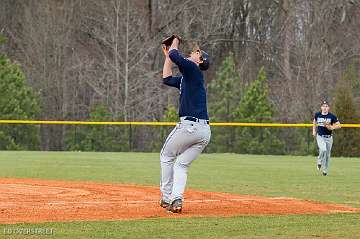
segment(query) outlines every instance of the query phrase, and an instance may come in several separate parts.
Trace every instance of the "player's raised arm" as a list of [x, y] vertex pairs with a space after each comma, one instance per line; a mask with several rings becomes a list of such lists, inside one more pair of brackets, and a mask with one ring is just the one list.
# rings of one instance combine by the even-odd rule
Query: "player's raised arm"
[[169, 57], [169, 50], [167, 46], [163, 44], [162, 47], [162, 48], [165, 58], [163, 69], [163, 78], [171, 77], [172, 75], [172, 62]]
[[169, 57], [173, 63], [174, 62], [177, 65], [180, 71], [180, 72], [184, 73], [188, 67], [189, 68], [191, 66], [191, 62], [179, 53], [178, 49], [179, 39], [175, 37], [169, 49]]
[[181, 76], [177, 76], [173, 77], [172, 70], [172, 62], [169, 57], [169, 47], [163, 44], [162, 43], [162, 48], [165, 58], [165, 60], [163, 68], [163, 83], [169, 86], [175, 87], [179, 89], [180, 88]]
[[171, 45], [169, 51], [174, 50], [172, 49], [178, 50], [178, 46], [180, 41], [179, 40], [176, 36], [173, 40]]

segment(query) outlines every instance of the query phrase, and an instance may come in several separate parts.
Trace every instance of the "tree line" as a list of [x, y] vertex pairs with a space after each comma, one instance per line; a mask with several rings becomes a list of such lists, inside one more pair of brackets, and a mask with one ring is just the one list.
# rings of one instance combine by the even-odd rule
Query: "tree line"
[[[79, 0], [57, 1], [36, 1], [4, 0], [0, 9], [0, 31], [6, 40], [0, 47], [3, 58], [21, 67], [26, 91], [32, 94], [37, 103], [27, 117], [48, 120], [98, 120], [123, 121], [159, 121], [176, 116], [178, 92], [163, 86], [161, 82], [161, 73], [163, 58], [159, 42], [164, 37], [175, 32], [187, 40], [196, 41], [212, 56], [212, 67], [206, 74], [210, 116], [212, 121], [271, 122], [310, 122], [315, 111], [319, 110], [319, 102], [324, 99], [331, 101], [331, 110], [335, 112], [343, 123], [359, 123], [360, 99], [359, 59], [360, 53], [359, 33], [360, 21], [360, 5], [358, 1], [348, 0], [255, 0], [205, 1], [139, 0], [83, 1]], [[23, 132], [20, 126], [0, 126], [1, 148], [37, 148], [45, 150], [95, 150], [124, 151], [129, 150], [150, 151], [159, 149], [167, 129], [157, 129], [149, 127], [106, 127], [30, 126], [34, 139], [29, 140], [7, 131], [6, 127]], [[214, 128], [212, 142], [209, 146], [209, 152], [266, 153], [278, 154], [289, 153], [301, 154], [313, 152], [314, 144], [305, 129]], [[342, 129], [336, 133], [335, 154], [359, 155], [357, 148], [358, 130]], [[25, 117], [14, 110], [13, 118]], [[0, 109], [2, 119], [11, 117]], [[6, 94], [1, 94], [0, 99], [7, 104]], [[3, 83], [4, 91], [9, 83]], [[19, 137], [28, 143], [20, 143]], [[185, 43], [181, 50], [186, 53]]]

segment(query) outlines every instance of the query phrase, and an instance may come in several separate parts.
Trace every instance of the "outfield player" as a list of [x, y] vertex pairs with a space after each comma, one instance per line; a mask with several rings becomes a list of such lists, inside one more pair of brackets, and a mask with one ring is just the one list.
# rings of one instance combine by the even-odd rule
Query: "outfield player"
[[341, 128], [340, 123], [336, 116], [329, 111], [329, 105], [327, 101], [323, 101], [321, 104], [321, 111], [316, 113], [313, 120], [313, 135], [316, 139], [319, 150], [319, 155], [317, 159], [317, 167], [318, 171], [322, 170], [322, 175], [325, 176], [329, 173], [328, 172], [330, 157], [333, 140], [332, 131]]
[[[175, 38], [169, 49], [163, 44], [163, 51], [165, 56], [165, 60], [163, 70], [163, 83], [169, 86], [179, 89], [180, 96], [179, 103], [179, 114], [180, 120], [167, 138], [160, 153], [161, 177], [160, 188], [162, 195], [160, 206], [167, 209], [168, 212], [179, 213], [182, 211], [183, 203], [183, 196], [186, 184], [188, 170], [190, 165], [199, 155], [210, 141], [211, 134], [207, 109], [207, 100], [204, 82], [204, 77], [202, 71], [207, 70], [210, 64], [208, 54], [200, 49], [197, 45], [192, 48], [189, 56], [185, 58], [179, 53], [178, 49], [179, 39]], [[175, 63], [181, 74], [173, 77], [172, 68], [172, 63]]]

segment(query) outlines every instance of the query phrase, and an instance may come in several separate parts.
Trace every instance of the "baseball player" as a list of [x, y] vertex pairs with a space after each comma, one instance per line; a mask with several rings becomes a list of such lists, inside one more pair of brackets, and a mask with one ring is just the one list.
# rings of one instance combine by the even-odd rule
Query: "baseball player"
[[[200, 154], [210, 141], [211, 134], [207, 109], [207, 100], [204, 82], [204, 77], [202, 72], [208, 69], [210, 64], [208, 54], [200, 49], [197, 45], [192, 49], [190, 55], [185, 59], [178, 51], [179, 38], [175, 37], [172, 41], [171, 46], [162, 45], [165, 58], [163, 69], [163, 83], [169, 86], [179, 89], [180, 96], [179, 103], [179, 114], [180, 120], [167, 138], [160, 153], [161, 176], [160, 187], [162, 195], [160, 202], [160, 206], [164, 208], [169, 212], [178, 213], [182, 212], [183, 202], [183, 196], [186, 184], [188, 169], [191, 164]], [[172, 63], [175, 63], [181, 74], [173, 77], [172, 68]]]
[[321, 111], [316, 113], [313, 120], [313, 136], [316, 137], [317, 143], [319, 150], [319, 155], [317, 159], [317, 169], [318, 171], [322, 170], [322, 175], [325, 176], [328, 174], [328, 170], [330, 158], [331, 150], [333, 142], [332, 132], [333, 130], [341, 128], [340, 122], [335, 115], [329, 112], [329, 105], [327, 101], [323, 101], [321, 104]]

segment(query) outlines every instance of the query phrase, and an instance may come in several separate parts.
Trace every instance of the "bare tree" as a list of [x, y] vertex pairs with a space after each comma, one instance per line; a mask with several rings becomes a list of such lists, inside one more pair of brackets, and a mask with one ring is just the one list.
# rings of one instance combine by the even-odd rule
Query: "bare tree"
[[[76, 24], [74, 11], [77, 1], [59, 1], [55, 2], [43, 1], [16, 1], [17, 17], [16, 22], [18, 28], [7, 28], [6, 31], [11, 40], [20, 47], [17, 52], [24, 66], [28, 80], [39, 92], [43, 103], [41, 119], [66, 119], [70, 113], [70, 103], [72, 99], [69, 72], [72, 66], [71, 55], [72, 27]], [[42, 148], [49, 149], [61, 148], [63, 131], [60, 127], [56, 128], [42, 127], [43, 134], [43, 143]]]

